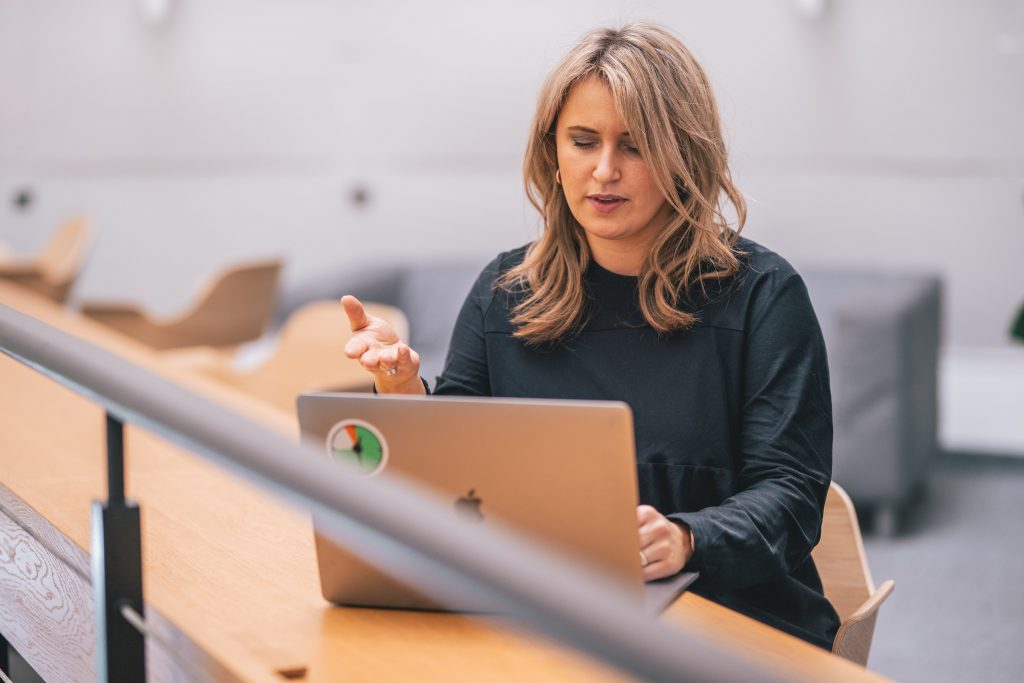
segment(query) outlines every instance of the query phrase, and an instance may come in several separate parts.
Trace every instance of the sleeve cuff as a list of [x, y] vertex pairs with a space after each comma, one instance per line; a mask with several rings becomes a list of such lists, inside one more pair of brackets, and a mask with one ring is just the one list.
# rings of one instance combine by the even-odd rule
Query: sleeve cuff
[[667, 515], [667, 519], [685, 524], [689, 531], [693, 552], [685, 568], [699, 571], [703, 574], [708, 570], [705, 544], [707, 537], [705, 520], [701, 512], [692, 512], [690, 513], [674, 513]]
[[[421, 376], [420, 379], [423, 385], [426, 395], [431, 395], [431, 391], [428, 383], [426, 379]], [[372, 385], [372, 393], [377, 394], [379, 393], [374, 382]]]

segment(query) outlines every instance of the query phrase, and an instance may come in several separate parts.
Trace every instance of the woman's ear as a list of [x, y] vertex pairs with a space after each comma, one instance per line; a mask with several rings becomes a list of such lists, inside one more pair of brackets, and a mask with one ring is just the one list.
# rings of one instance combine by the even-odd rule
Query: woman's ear
[[675, 187], [677, 195], [682, 203], [688, 202], [690, 198], [690, 194], [685, 187], [680, 179], [675, 179]]

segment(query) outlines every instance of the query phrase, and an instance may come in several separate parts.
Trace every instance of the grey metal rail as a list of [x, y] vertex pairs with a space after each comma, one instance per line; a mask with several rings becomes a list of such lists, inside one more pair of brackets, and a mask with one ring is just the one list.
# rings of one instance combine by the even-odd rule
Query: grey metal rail
[[430, 492], [395, 475], [364, 478], [269, 429], [115, 355], [0, 304], [0, 350], [95, 401], [119, 418], [139, 425], [246, 476], [323, 520], [329, 534], [375, 560], [385, 560], [402, 580], [443, 601], [446, 596], [475, 591], [504, 606], [507, 614], [523, 624], [642, 679], [667, 682], [692, 681], [722, 683], [772, 682], [787, 680], [756, 664], [732, 648], [724, 648], [694, 632], [650, 619], [628, 596], [623, 588], [579, 563], [542, 548], [517, 534], [459, 524]]

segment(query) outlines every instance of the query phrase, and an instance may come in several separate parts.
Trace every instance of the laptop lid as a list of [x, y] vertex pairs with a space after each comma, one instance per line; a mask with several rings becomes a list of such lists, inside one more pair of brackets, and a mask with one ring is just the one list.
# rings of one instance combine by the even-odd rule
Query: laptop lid
[[[394, 396], [336, 393], [312, 393], [298, 397], [298, 412], [303, 439], [334, 457], [355, 463], [368, 477], [390, 470], [419, 481], [450, 501], [452, 514], [468, 524], [504, 523], [635, 588], [638, 601], [644, 601], [649, 611], [659, 612], [690, 584], [696, 575], [672, 577], [671, 581], [653, 582], [645, 597], [636, 520], [637, 491], [632, 416], [629, 406], [621, 402], [455, 397]], [[458, 604], [438, 605], [319, 533], [315, 534], [322, 593], [328, 601], [349, 605], [470, 611], [495, 611], [469, 594]]]

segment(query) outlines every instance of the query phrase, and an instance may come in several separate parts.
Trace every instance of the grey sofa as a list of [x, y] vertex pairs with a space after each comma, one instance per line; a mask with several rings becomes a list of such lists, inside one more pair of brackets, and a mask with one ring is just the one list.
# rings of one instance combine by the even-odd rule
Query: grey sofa
[[[860, 510], [873, 512], [878, 530], [890, 533], [897, 530], [907, 504], [922, 487], [937, 443], [937, 368], [940, 328], [940, 280], [934, 276], [801, 268], [820, 322], [828, 350], [832, 384], [834, 425], [834, 477], [848, 492]], [[487, 259], [443, 263], [403, 264], [322, 276], [284, 293], [278, 313], [279, 322], [301, 304], [313, 299], [334, 298], [347, 294], [400, 307], [410, 319], [410, 344], [421, 354], [423, 375], [431, 382], [441, 372], [452, 328], [464, 298]]]
[[834, 428], [833, 478], [847, 490], [859, 509], [873, 512], [876, 531], [887, 533], [898, 531], [908, 503], [923, 490], [930, 462], [937, 450], [938, 408], [938, 364], [941, 330], [941, 280], [935, 275], [804, 268], [802, 272], [818, 317], [828, 351], [832, 387]]

